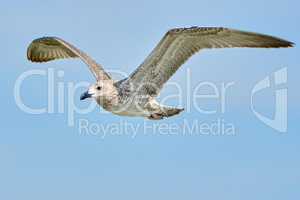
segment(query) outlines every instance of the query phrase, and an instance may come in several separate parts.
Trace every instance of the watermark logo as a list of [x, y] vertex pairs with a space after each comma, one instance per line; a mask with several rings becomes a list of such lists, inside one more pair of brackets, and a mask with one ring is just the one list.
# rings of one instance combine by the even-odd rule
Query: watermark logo
[[[288, 107], [287, 96], [287, 88], [285, 87], [283, 88], [281, 87], [287, 84], [287, 68], [283, 68], [275, 72], [270, 76], [265, 77], [265, 78], [257, 83], [253, 88], [251, 92], [251, 109], [257, 118], [264, 123], [270, 127], [280, 132], [287, 132], [287, 111]], [[272, 83], [274, 86], [275, 94], [275, 109], [274, 116], [273, 118], [269, 118], [262, 114], [256, 111], [254, 107], [254, 102], [253, 100], [256, 93], [266, 89], [272, 87]], [[272, 82], [273, 79], [273, 83]]]
[[[170, 101], [176, 104], [176, 107], [185, 107], [185, 113], [189, 113], [197, 111], [199, 114], [207, 116], [208, 121], [202, 121], [197, 119], [183, 120], [181, 126], [176, 126], [170, 121], [161, 121], [157, 123], [152, 123], [147, 121], [142, 125], [133, 123], [129, 125], [126, 121], [121, 121], [117, 123], [103, 124], [88, 121], [87, 119], [79, 118], [76, 116], [90, 113], [97, 109], [100, 114], [109, 114], [103, 109], [98, 109], [98, 106], [93, 100], [83, 106], [79, 106], [79, 99], [78, 92], [87, 89], [90, 84], [84, 81], [78, 82], [66, 82], [64, 79], [64, 71], [51, 68], [46, 69], [34, 69], [23, 72], [15, 81], [14, 94], [15, 101], [20, 110], [29, 114], [65, 114], [68, 126], [72, 127], [77, 126], [81, 135], [105, 135], [110, 134], [115, 136], [114, 132], [121, 132], [122, 134], [142, 132], [161, 133], [169, 133], [161, 135], [174, 135], [173, 132], [182, 133], [202, 133], [198, 135], [234, 135], [237, 128], [236, 124], [224, 119], [232, 94], [236, 89], [236, 82], [232, 81], [215, 83], [207, 80], [192, 84], [191, 78], [192, 76], [189, 68], [187, 68], [183, 85], [173, 81], [169, 81], [164, 85], [175, 92], [158, 98], [161, 105], [168, 105]], [[287, 90], [286, 86], [287, 80], [287, 68], [283, 68], [270, 75], [256, 83], [251, 91], [242, 91], [251, 94], [251, 109], [255, 116], [262, 122], [275, 130], [282, 132], [287, 132]], [[38, 76], [44, 78], [47, 82], [47, 86], [43, 89], [47, 90], [47, 105], [43, 107], [35, 107], [30, 104], [26, 104], [21, 93], [21, 87], [29, 79], [34, 76]], [[257, 93], [264, 93], [268, 89], [274, 91], [275, 101], [274, 116], [268, 117], [265, 113], [257, 111], [254, 101]], [[111, 71], [112, 74], [120, 80], [128, 76], [126, 73], [119, 71]]]

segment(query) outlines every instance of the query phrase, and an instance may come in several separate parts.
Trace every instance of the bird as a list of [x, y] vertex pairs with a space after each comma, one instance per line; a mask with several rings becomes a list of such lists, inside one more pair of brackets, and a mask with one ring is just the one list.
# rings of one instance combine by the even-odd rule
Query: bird
[[126, 78], [119, 80], [114, 80], [104, 69], [104, 68], [85, 53], [71, 44], [60, 38], [56, 37], [43, 37], [33, 40], [28, 47], [27, 52], [27, 57], [30, 62], [46, 62], [58, 59], [69, 58], [80, 58], [89, 68], [96, 80], [96, 82], [88, 87], [86, 91], [80, 96], [80, 100], [91, 98], [95, 100], [104, 109], [114, 114], [122, 116], [131, 116], [142, 117], [152, 120], [158, 120], [177, 115], [185, 109], [162, 105], [156, 99], [163, 86], [178, 69], [194, 54], [205, 49], [232, 48], [282, 48], [293, 47], [294, 43], [280, 38], [264, 34], [257, 33], [222, 27], [202, 27], [194, 26], [186, 28], [175, 28], [168, 30], [157, 45], [139, 67], [135, 70]]

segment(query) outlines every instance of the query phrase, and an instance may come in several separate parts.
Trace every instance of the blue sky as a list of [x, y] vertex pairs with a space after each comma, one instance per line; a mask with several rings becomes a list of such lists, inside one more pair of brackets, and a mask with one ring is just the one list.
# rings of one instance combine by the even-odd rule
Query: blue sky
[[[63, 78], [55, 77], [55, 92], [59, 81], [66, 86], [70, 82], [82, 81], [93, 83], [93, 78], [84, 64], [77, 60], [60, 61], [42, 64], [29, 63], [26, 59], [26, 47], [33, 39], [43, 36], [57, 36], [65, 39], [88, 53], [107, 69], [124, 71], [130, 73], [140, 64], [168, 29], [176, 27], [203, 26], [221, 26], [264, 33], [284, 38], [299, 44], [299, 4], [296, 0], [278, 1], [263, 1], [255, 0], [244, 2], [236, 0], [220, 1], [184, 1], [180, 2], [168, 1], [83, 1], [79, 2], [54, 0], [50, 1], [10, 1], [2, 2], [0, 9], [1, 39], [1, 102], [2, 120], [0, 146], [0, 199], [50, 199], [217, 199], [244, 200], [260, 199], [264, 200], [295, 199], [300, 196], [300, 167], [299, 104], [300, 96], [298, 90], [299, 81], [298, 46], [291, 49], [232, 49], [204, 51], [191, 59], [170, 79], [185, 87], [187, 83], [185, 74], [190, 70], [192, 89], [201, 81], [210, 81], [218, 86], [223, 83], [235, 82], [228, 94], [225, 113], [220, 112], [217, 101], [201, 102], [208, 108], [216, 108], [217, 112], [211, 115], [198, 113], [192, 106], [191, 111], [163, 121], [146, 121], [147, 125], [152, 126], [156, 124], [183, 124], [184, 120], [191, 122], [196, 120], [209, 123], [220, 119], [235, 126], [235, 135], [183, 135], [181, 128], [173, 134], [158, 134], [152, 130], [140, 131], [134, 138], [119, 131], [120, 135], [110, 134], [101, 139], [101, 133], [92, 135], [80, 134], [78, 125], [81, 119], [100, 125], [129, 123], [133, 125], [143, 125], [145, 121], [139, 118], [124, 118], [104, 113], [98, 108], [87, 114], [74, 114], [74, 126], [68, 126], [68, 113], [57, 113], [57, 101], [54, 106], [54, 113], [34, 115], [23, 112], [18, 106], [14, 98], [14, 88], [16, 81], [21, 74], [32, 69], [41, 70], [54, 69], [55, 73], [62, 69], [65, 73]], [[285, 134], [274, 130], [257, 119], [250, 109], [250, 98], [251, 90], [256, 83], [285, 66], [288, 71], [288, 130]], [[39, 76], [28, 78], [21, 88], [21, 96], [25, 103], [34, 107], [43, 107], [47, 105], [47, 78]], [[274, 115], [274, 87], [259, 95], [256, 100], [258, 110], [268, 116]], [[74, 103], [79, 107], [87, 107], [90, 102], [80, 102], [79, 97], [84, 87], [75, 92]], [[161, 98], [177, 91], [171, 87], [167, 87], [162, 91]], [[178, 101], [170, 99], [169, 104], [177, 106]], [[186, 107], [188, 103], [185, 98], [180, 106]], [[189, 95], [185, 89], [182, 96]]]

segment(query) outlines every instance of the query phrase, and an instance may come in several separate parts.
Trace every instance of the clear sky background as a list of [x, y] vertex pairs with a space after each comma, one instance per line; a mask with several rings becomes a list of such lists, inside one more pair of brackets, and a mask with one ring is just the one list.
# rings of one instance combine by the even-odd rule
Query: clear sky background
[[[80, 81], [94, 82], [93, 78], [84, 64], [77, 60], [55, 62], [44, 64], [36, 64], [26, 61], [26, 47], [35, 38], [48, 35], [58, 36], [74, 44], [88, 53], [107, 69], [124, 71], [130, 73], [140, 64], [168, 29], [176, 27], [203, 26], [221, 26], [275, 35], [300, 44], [299, 35], [299, 2], [295, 0], [278, 1], [268, 0], [262, 1], [258, 0], [246, 1], [235, 0], [219, 1], [214, 0], [206, 1], [199, 0], [191, 1], [91, 1], [29, 1], [3, 1], [0, 7], [1, 101], [0, 158], [0, 199], [12, 200], [109, 199], [188, 199], [269, 200], [296, 199], [300, 197], [300, 182], [299, 89], [299, 50], [297, 46], [292, 49], [233, 49], [205, 51], [193, 57], [171, 78], [185, 87], [185, 74], [187, 69], [191, 69], [192, 77], [191, 84], [195, 86], [201, 81], [211, 81], [218, 84], [234, 81], [235, 84], [228, 97], [226, 112], [209, 115], [198, 113], [193, 109], [178, 116], [162, 121], [146, 122], [150, 125], [162, 123], [170, 124], [175, 123], [182, 124], [183, 120], [212, 121], [219, 118], [234, 124], [237, 133], [233, 136], [223, 136], [201, 135], [183, 136], [178, 130], [175, 135], [162, 135], [151, 132], [140, 132], [134, 139], [127, 135], [109, 135], [103, 139], [97, 135], [79, 135], [78, 121], [83, 118], [98, 124], [106, 124], [126, 122], [138, 125], [144, 123], [143, 119], [122, 117], [101, 113], [98, 108], [88, 114], [75, 114], [75, 127], [67, 126], [67, 113], [57, 114], [57, 103], [54, 114], [33, 115], [25, 113], [16, 105], [13, 92], [16, 79], [24, 72], [31, 69], [46, 69], [50, 67], [65, 71], [64, 79], [54, 79], [64, 83]], [[250, 110], [250, 92], [255, 83], [283, 67], [288, 67], [289, 108], [288, 113], [288, 133], [280, 133], [260, 122]], [[46, 81], [45, 77], [34, 77], [27, 80], [22, 87], [21, 93], [25, 103], [37, 107], [41, 107], [47, 104]], [[262, 95], [257, 102], [259, 111], [272, 115], [274, 94], [271, 89], [266, 95]], [[89, 102], [80, 102], [78, 98], [84, 87], [74, 97], [78, 106], [87, 106]], [[161, 96], [173, 93], [173, 88], [165, 88]], [[169, 105], [177, 105], [176, 101], [170, 100]], [[187, 103], [185, 99], [181, 106], [185, 108]]]

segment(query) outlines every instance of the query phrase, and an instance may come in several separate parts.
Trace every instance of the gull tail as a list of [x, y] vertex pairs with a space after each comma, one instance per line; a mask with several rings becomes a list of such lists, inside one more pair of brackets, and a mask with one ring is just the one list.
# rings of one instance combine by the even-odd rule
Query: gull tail
[[160, 111], [159, 112], [155, 112], [151, 114], [148, 118], [148, 119], [155, 120], [159, 120], [164, 118], [169, 117], [180, 114], [184, 109], [182, 108], [178, 108], [163, 106], [164, 107], [160, 107]]

